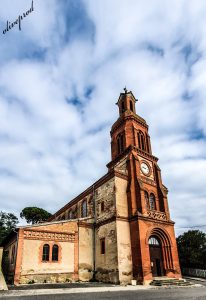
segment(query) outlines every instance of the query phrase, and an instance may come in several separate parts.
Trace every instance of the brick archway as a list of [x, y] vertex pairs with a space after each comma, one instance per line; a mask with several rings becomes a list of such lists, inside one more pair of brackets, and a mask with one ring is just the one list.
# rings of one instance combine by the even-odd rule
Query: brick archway
[[162, 254], [162, 260], [164, 272], [166, 274], [173, 270], [173, 264], [171, 246], [172, 246], [170, 238], [168, 234], [161, 228], [153, 228], [147, 235], [146, 242], [149, 248], [149, 241], [150, 237], [155, 237], [160, 241]]

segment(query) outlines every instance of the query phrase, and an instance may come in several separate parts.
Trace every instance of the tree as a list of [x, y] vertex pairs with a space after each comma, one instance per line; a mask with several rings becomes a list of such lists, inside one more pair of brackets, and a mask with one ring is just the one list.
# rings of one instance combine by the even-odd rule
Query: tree
[[15, 229], [17, 224], [18, 224], [18, 219], [15, 215], [11, 213], [7, 213], [2, 211], [0, 211], [0, 244], [6, 236], [14, 229]]
[[27, 223], [30, 223], [35, 224], [44, 221], [48, 220], [48, 219], [52, 214], [41, 208], [35, 207], [27, 207], [23, 209], [20, 214], [20, 217], [26, 219]]
[[180, 264], [182, 268], [193, 268], [206, 269], [206, 234], [198, 230], [188, 230], [190, 231], [184, 233], [177, 238], [177, 242], [178, 250], [179, 254]]

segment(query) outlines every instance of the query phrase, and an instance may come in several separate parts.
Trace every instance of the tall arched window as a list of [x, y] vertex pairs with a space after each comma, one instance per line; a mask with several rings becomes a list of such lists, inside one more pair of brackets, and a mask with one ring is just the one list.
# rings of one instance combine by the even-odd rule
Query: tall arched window
[[52, 261], [58, 261], [59, 248], [58, 245], [54, 244], [56, 245], [53, 245], [52, 250]]
[[50, 248], [48, 244], [44, 244], [43, 249], [42, 257], [42, 261], [49, 261], [49, 252]]
[[124, 138], [123, 133], [122, 133], [118, 135], [117, 139], [118, 153], [119, 155], [124, 149]]
[[82, 218], [87, 217], [87, 203], [86, 198], [82, 203], [82, 211], [81, 209], [82, 214]]
[[150, 208], [151, 210], [155, 210], [156, 208], [155, 201], [155, 197], [153, 193], [151, 193], [149, 197], [149, 202]]
[[144, 193], [145, 199], [145, 204], [147, 209], [149, 209], [150, 208], [149, 203], [149, 197], [148, 192], [145, 191]]
[[130, 109], [133, 113], [133, 104], [131, 100], [130, 101]]
[[146, 150], [145, 143], [145, 137], [142, 131], [139, 131], [138, 134], [138, 144], [140, 149], [145, 151]]
[[149, 137], [150, 136], [146, 135], [146, 144], [147, 152], [150, 152], [149, 141]]

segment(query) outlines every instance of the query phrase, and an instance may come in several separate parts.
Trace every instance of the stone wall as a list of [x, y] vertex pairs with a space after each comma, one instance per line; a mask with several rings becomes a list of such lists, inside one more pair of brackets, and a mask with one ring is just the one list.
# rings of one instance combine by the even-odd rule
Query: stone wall
[[[101, 226], [98, 228], [96, 228], [96, 233], [95, 237], [96, 243], [96, 256], [95, 254], [96, 275], [95, 277], [97, 281], [116, 283], [120, 282], [119, 281], [118, 265], [117, 250], [117, 245], [116, 226], [116, 222], [112, 222]], [[105, 254], [101, 254], [101, 239], [105, 239]]]
[[[113, 177], [105, 183], [95, 190], [95, 206], [96, 218], [96, 222], [97, 224], [104, 221], [108, 220], [116, 214], [115, 195], [115, 177]], [[102, 202], [103, 204], [104, 207], [102, 207]]]

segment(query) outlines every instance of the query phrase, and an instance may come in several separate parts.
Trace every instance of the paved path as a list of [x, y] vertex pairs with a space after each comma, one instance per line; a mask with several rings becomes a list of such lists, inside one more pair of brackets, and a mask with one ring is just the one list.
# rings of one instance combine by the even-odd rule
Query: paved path
[[80, 284], [79, 287], [64, 288], [54, 289], [48, 289], [12, 290], [8, 291], [0, 292], [0, 299], [11, 300], [17, 299], [20, 300], [50, 300], [81, 299], [110, 299], [139, 299], [137, 300], [145, 299], [143, 300], [152, 299], [160, 299], [165, 300], [182, 299], [191, 300], [195, 299], [202, 300], [206, 300], [206, 287], [199, 285], [194, 286], [196, 287], [180, 287], [176, 288], [172, 287], [164, 288], [166, 287], [140, 286], [115, 286], [111, 285], [105, 286], [99, 286], [92, 283], [90, 287], [85, 283], [86, 287], [82, 287]]
[[[9, 291], [15, 294], [12, 295], [5, 292], [4, 295], [0, 293], [0, 299], [11, 300], [17, 299], [18, 300], [82, 300], [103, 300], [107, 299], [122, 300], [128, 299], [129, 300], [178, 300], [206, 300], [206, 287], [180, 288], [160, 288], [156, 289], [152, 288], [146, 289], [143, 287], [139, 288], [130, 286], [130, 290], [125, 287], [114, 287], [114, 289], [108, 288], [104, 292], [102, 288], [95, 288], [97, 289], [102, 289], [96, 292], [94, 287], [93, 292], [89, 291], [90, 288], [82, 288], [81, 292], [80, 289], [76, 289], [48, 290], [33, 290], [33, 294], [27, 295], [29, 291], [22, 291], [26, 294], [19, 294], [20, 291]], [[43, 293], [39, 294], [40, 291]], [[44, 293], [47, 292], [47, 294]]]

